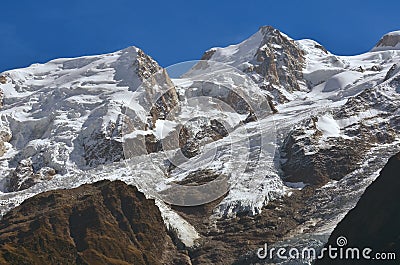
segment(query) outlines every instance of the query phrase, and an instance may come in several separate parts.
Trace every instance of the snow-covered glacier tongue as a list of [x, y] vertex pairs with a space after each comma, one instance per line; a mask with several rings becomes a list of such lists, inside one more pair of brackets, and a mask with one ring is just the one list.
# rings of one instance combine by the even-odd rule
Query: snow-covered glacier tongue
[[[336, 56], [313, 40], [295, 40], [267, 25], [241, 43], [206, 51], [199, 61], [187, 62], [163, 69], [152, 58], [136, 47], [102, 55], [57, 60], [0, 73], [1, 104], [0, 115], [0, 160], [1, 182], [0, 205], [2, 215], [29, 197], [50, 189], [69, 188], [103, 179], [119, 179], [136, 186], [149, 197], [155, 198], [167, 225], [187, 248], [200, 244], [205, 248], [227, 251], [232, 259], [257, 249], [262, 240], [284, 244], [283, 237], [299, 245], [316, 241], [320, 247], [333, 228], [355, 203], [391, 155], [399, 150], [400, 118], [400, 51], [398, 47], [398, 31], [386, 34], [370, 52], [354, 56]], [[198, 255], [199, 259], [214, 262], [212, 255]]]

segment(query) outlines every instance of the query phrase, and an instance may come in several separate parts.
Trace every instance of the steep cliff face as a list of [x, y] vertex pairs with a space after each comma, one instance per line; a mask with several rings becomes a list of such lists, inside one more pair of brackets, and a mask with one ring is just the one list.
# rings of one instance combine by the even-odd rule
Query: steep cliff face
[[[3, 156], [7, 149], [6, 144], [10, 141], [12, 137], [12, 133], [10, 129], [9, 124], [5, 116], [0, 115], [0, 157]], [[2, 104], [3, 96], [1, 90], [0, 91], [0, 110], [2, 106]]]
[[3, 217], [0, 223], [0, 264], [6, 264], [132, 264], [190, 264], [188, 257], [178, 251], [166, 229], [158, 209], [153, 200], [149, 200], [135, 188], [119, 181], [103, 181], [92, 184], [81, 186], [71, 190], [57, 190], [40, 194], [29, 199]]
[[[400, 256], [400, 204], [399, 206], [400, 196], [399, 190], [400, 184], [400, 153], [391, 158], [380, 173], [379, 177], [368, 187], [356, 205], [337, 226], [331, 235], [327, 244], [336, 247], [337, 243], [336, 241], [338, 237], [343, 236], [347, 238], [347, 243], [346, 247], [357, 247], [361, 250], [367, 247], [374, 251], [368, 255], [374, 257], [374, 253], [395, 253], [397, 260], [386, 260], [381, 262], [387, 264], [398, 264], [398, 260]], [[373, 264], [374, 261], [362, 259], [360, 260], [332, 260], [325, 256], [323, 260], [316, 261], [315, 265], [326, 264]]]
[[39, 170], [35, 171], [33, 167], [32, 162], [29, 158], [24, 160], [21, 160], [15, 170], [12, 171], [8, 179], [7, 188], [7, 192], [11, 192], [24, 190], [34, 185], [38, 182], [49, 180], [57, 173], [54, 169], [48, 167], [44, 167]]
[[[275, 87], [280, 86], [287, 90], [288, 92], [299, 91], [303, 89], [304, 82], [302, 73], [305, 63], [304, 51], [300, 49], [294, 41], [282, 33], [280, 31], [269, 26], [260, 28], [260, 31], [263, 36], [262, 42], [255, 55], [255, 64], [254, 71], [265, 79], [265, 88], [272, 91]], [[244, 70], [247, 72], [253, 70], [249, 68]]]

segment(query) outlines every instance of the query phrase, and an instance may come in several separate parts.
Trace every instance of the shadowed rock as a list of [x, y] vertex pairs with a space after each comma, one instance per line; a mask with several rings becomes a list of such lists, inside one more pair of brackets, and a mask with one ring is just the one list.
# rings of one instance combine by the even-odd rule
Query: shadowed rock
[[[400, 184], [400, 180], [399, 176], [400, 168], [400, 152], [392, 157], [380, 173], [380, 175], [366, 190], [358, 202], [355, 208], [351, 210], [337, 226], [331, 235], [327, 244], [337, 248], [337, 238], [343, 236], [347, 238], [347, 243], [346, 247], [352, 248], [357, 247], [360, 251], [360, 258], [363, 249], [367, 247], [374, 251], [369, 254], [372, 258], [376, 252], [396, 253], [396, 258], [399, 259], [400, 255], [400, 204], [399, 206], [400, 196], [399, 190]], [[332, 260], [325, 255], [324, 259], [316, 261], [315, 265], [328, 264], [375, 264], [372, 260], [361, 259], [359, 260], [342, 260], [338, 259]], [[398, 264], [398, 260], [387, 261], [386, 259], [382, 264]]]

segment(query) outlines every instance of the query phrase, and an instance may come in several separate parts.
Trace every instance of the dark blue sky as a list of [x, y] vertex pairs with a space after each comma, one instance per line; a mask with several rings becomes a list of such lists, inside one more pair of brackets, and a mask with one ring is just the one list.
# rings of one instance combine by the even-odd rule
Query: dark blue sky
[[313, 38], [322, 44], [329, 50], [337, 54], [357, 54], [369, 50], [385, 32], [400, 29], [400, 1], [306, 1], [251, 1], [227, 1], [223, 0], [207, 1], [148, 1], [121, 0], [107, 1], [102, 0], [90, 1], [86, 0], [46, 1], [17, 0], [1, 2], [0, 25], [0, 71], [25, 66], [35, 62], [45, 62], [51, 59], [61, 57], [74, 57], [82, 55], [106, 53], [134, 45], [139, 47], [154, 58], [164, 67], [181, 61], [197, 59], [210, 47], [227, 45], [237, 43], [255, 33], [261, 25], [272, 25], [296, 39], [303, 38]]

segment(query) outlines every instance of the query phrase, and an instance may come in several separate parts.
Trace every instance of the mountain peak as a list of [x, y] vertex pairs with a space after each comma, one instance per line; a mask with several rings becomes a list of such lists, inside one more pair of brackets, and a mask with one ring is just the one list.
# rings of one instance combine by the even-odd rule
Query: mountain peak
[[269, 38], [273, 36], [282, 36], [290, 40], [291, 40], [291, 38], [279, 30], [269, 25], [265, 25], [267, 26], [261, 26], [258, 31], [264, 38]]
[[264, 25], [266, 26], [261, 26], [259, 29], [259, 30], [262, 34], [273, 33], [279, 32], [280, 31], [274, 28], [275, 27], [268, 25]]
[[398, 31], [393, 31], [386, 34], [382, 37], [371, 51], [393, 50], [399, 50], [400, 48], [400, 30]]

